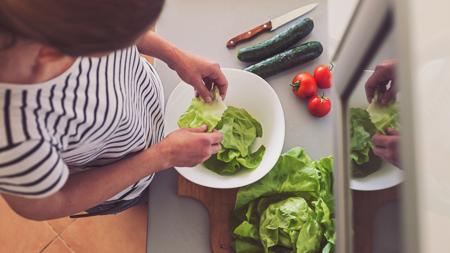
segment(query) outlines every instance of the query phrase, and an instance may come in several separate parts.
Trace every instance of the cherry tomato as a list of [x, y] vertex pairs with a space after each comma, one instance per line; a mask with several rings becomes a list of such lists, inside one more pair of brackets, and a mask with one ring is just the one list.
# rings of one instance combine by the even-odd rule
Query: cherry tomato
[[294, 77], [292, 81], [293, 93], [298, 97], [302, 99], [306, 99], [315, 95], [316, 95], [317, 87], [316, 81], [312, 75], [308, 73], [301, 73]]
[[331, 103], [330, 99], [324, 96], [313, 96], [308, 102], [308, 109], [310, 113], [314, 116], [318, 117], [322, 117], [326, 115], [330, 112], [331, 108]]
[[330, 67], [327, 65], [321, 65], [317, 67], [314, 72], [314, 77], [316, 81], [318, 87], [322, 89], [327, 89], [331, 87], [332, 83], [331, 84], [332, 79], [332, 75]]

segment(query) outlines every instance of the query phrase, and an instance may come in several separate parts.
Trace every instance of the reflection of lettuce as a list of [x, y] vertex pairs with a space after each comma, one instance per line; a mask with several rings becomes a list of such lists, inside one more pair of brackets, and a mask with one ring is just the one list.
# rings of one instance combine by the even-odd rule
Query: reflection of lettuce
[[378, 132], [384, 134], [387, 128], [399, 129], [397, 105], [394, 103], [384, 106], [377, 104], [377, 96], [375, 96], [372, 103], [368, 107], [367, 109], [359, 108], [350, 108], [350, 131], [351, 157], [353, 166], [352, 173], [354, 177], [364, 177], [374, 172], [380, 168], [382, 162], [380, 158], [372, 153], [373, 145], [371, 140], [373, 135]]
[[186, 128], [195, 128], [204, 125], [208, 125], [208, 131], [219, 130], [224, 134], [224, 139], [221, 144], [223, 148], [218, 154], [214, 155], [204, 163], [205, 167], [221, 175], [231, 175], [243, 170], [252, 170], [259, 166], [265, 152], [265, 147], [261, 146], [257, 151], [251, 154], [251, 148], [257, 137], [262, 137], [262, 125], [245, 110], [230, 106], [227, 108], [220, 98], [217, 88], [214, 92], [216, 100], [209, 104], [204, 102], [199, 98], [194, 98], [191, 104], [185, 113], [179, 118], [178, 123], [179, 127]]
[[214, 130], [221, 118], [223, 113], [227, 109], [226, 105], [222, 101], [217, 88], [214, 91], [215, 101], [210, 103], [205, 103], [202, 99], [198, 97], [193, 99], [191, 104], [188, 108], [186, 112], [182, 115], [178, 121], [178, 126], [181, 128], [196, 128], [204, 125], [208, 125], [208, 131], [210, 132]]
[[235, 239], [234, 246], [237, 253], [268, 252], [272, 253], [285, 252], [304, 253], [313, 252], [332, 252], [335, 239], [334, 230], [332, 186], [332, 159], [327, 157], [315, 162], [300, 148], [295, 148], [280, 157], [274, 168], [264, 177], [254, 184], [241, 188], [237, 195], [234, 215], [236, 222], [233, 232]]
[[369, 161], [369, 153], [373, 147], [371, 140], [372, 135], [377, 131], [370, 119], [369, 113], [365, 110], [361, 108], [350, 108], [350, 126], [351, 148], [351, 158], [356, 164], [361, 165]]
[[372, 102], [368, 107], [367, 110], [370, 116], [370, 118], [377, 130], [379, 132], [384, 134], [386, 129], [389, 128], [397, 129], [398, 131], [399, 126], [399, 122], [398, 117], [399, 119], [398, 111], [396, 103], [391, 103], [385, 106], [379, 104], [375, 102], [377, 98], [375, 97]]
[[262, 137], [262, 125], [257, 121], [246, 111], [235, 107], [229, 106], [227, 110], [224, 113], [222, 119], [218, 124], [217, 129], [224, 134], [224, 139], [221, 144], [223, 149], [218, 154], [214, 155], [204, 163], [205, 167], [219, 174], [226, 175], [231, 175], [236, 173], [242, 169], [247, 170], [252, 170], [259, 166], [265, 152], [265, 147], [261, 146], [258, 150], [251, 154], [251, 147], [256, 139], [258, 137]]

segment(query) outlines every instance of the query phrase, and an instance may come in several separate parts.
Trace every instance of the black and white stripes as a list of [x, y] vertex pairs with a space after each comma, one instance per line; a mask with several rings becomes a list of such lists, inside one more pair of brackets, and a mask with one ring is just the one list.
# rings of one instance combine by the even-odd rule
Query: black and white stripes
[[[163, 93], [161, 83], [153, 67], [140, 57], [136, 47], [131, 47], [100, 58], [79, 58], [66, 72], [54, 79], [44, 83], [29, 85], [0, 84], [0, 192], [15, 194], [32, 198], [40, 198], [53, 194], [62, 187], [70, 174], [106, 165], [138, 152], [161, 140], [163, 136]], [[129, 200], [137, 197], [149, 184], [151, 175], [116, 194], [110, 201]]]

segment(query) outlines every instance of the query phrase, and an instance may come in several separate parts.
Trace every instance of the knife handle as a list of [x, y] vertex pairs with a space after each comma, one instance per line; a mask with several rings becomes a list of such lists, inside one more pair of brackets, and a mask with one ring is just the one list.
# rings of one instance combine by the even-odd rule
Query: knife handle
[[248, 40], [256, 36], [257, 35], [266, 31], [270, 31], [272, 29], [272, 25], [271, 21], [268, 22], [263, 24], [252, 29], [233, 38], [228, 41], [226, 45], [229, 48], [233, 48], [238, 44], [243, 41]]

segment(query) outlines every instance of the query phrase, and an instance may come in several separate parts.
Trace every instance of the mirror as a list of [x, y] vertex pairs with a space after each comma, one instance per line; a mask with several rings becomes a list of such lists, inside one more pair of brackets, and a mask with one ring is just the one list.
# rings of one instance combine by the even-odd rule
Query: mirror
[[395, 42], [392, 34], [387, 31], [381, 46], [364, 70], [349, 98], [347, 111], [348, 119], [347, 125], [349, 136], [348, 144], [350, 151], [350, 187], [352, 191], [354, 252], [363, 253], [400, 252], [400, 190], [403, 174], [399, 152], [400, 137], [401, 129], [398, 102], [400, 98], [400, 92], [397, 88], [395, 74], [396, 62], [395, 51]]

